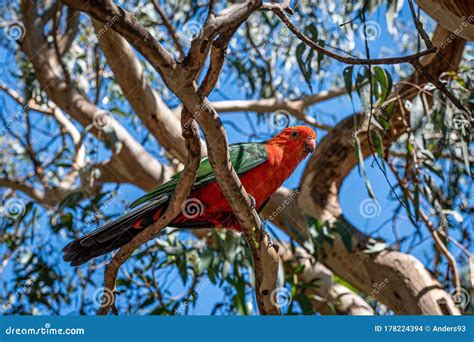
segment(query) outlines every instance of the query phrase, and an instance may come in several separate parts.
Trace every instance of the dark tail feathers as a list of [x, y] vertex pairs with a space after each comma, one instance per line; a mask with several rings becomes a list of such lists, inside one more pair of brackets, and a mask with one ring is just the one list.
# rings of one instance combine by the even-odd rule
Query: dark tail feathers
[[124, 245], [133, 239], [141, 230], [131, 227], [135, 222], [142, 219], [149, 220], [151, 225], [153, 219], [153, 215], [159, 207], [166, 206], [169, 200], [169, 196], [164, 196], [149, 202], [135, 209], [113, 221], [106, 224], [94, 231], [66, 245], [62, 250], [64, 254], [64, 260], [70, 262], [71, 266], [77, 266], [83, 264], [91, 259], [110, 252]]

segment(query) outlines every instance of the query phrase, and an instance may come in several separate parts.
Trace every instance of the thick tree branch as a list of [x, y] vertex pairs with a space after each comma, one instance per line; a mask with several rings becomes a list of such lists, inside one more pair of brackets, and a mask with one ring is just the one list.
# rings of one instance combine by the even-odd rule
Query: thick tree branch
[[305, 290], [305, 294], [310, 298], [313, 307], [316, 312], [327, 315], [337, 314], [350, 315], [374, 315], [374, 311], [370, 305], [360, 296], [350, 289], [334, 281], [334, 274], [326, 267], [322, 264], [316, 261], [311, 255], [301, 248], [297, 248], [294, 254], [288, 246], [282, 249], [280, 245], [282, 259], [286, 265], [292, 266], [303, 265], [304, 268], [301, 274], [302, 282], [306, 284], [313, 284]]
[[[307, 167], [300, 187], [301, 193], [298, 199], [299, 206], [305, 214], [315, 218], [322, 222], [342, 223], [353, 237], [353, 246], [361, 246], [350, 253], [345, 249], [339, 238], [331, 248], [324, 246], [325, 255], [321, 261], [339, 275], [344, 277], [361, 290], [368, 291], [367, 284], [374, 282], [380, 283], [389, 274], [394, 283], [379, 295], [378, 299], [398, 313], [424, 313], [441, 314], [447, 311], [454, 314], [460, 312], [454, 306], [450, 297], [443, 291], [440, 286], [414, 257], [397, 252], [385, 251], [375, 254], [363, 253], [364, 245], [369, 240], [348, 223], [342, 214], [339, 204], [339, 190], [344, 179], [357, 164], [357, 159], [353, 149], [353, 133], [359, 132], [363, 156], [371, 155], [366, 132], [368, 126], [366, 117], [360, 116], [350, 117], [341, 122], [320, 142]], [[422, 62], [426, 70], [435, 75], [439, 75], [443, 72], [456, 69], [462, 55], [464, 44], [462, 39], [456, 38], [445, 49], [439, 50], [436, 55], [426, 57]], [[391, 118], [391, 129], [381, 131], [384, 146], [388, 146], [406, 131], [404, 113], [397, 104]], [[416, 72], [409, 78], [409, 82], [397, 87], [395, 95], [405, 100], [411, 98], [419, 91], [408, 84], [424, 85], [428, 80], [421, 74]], [[433, 39], [434, 46], [439, 46], [451, 33], [438, 26]], [[299, 219], [300, 224], [295, 226], [305, 230], [306, 223]], [[408, 265], [412, 265], [413, 271], [407, 274]]]
[[[42, 21], [36, 14], [34, 1], [24, 0], [22, 6], [25, 28], [25, 36], [23, 40], [22, 47], [32, 63], [35, 70], [36, 76], [42, 87], [46, 92], [51, 100], [85, 127], [92, 123], [102, 111], [96, 106], [80, 91], [61, 77], [61, 68], [54, 47], [46, 41], [43, 35]], [[119, 161], [123, 161], [120, 166], [124, 173], [128, 174], [133, 183], [147, 189], [153, 188], [156, 183], [162, 182], [171, 176], [171, 170], [160, 163], [145, 150], [143, 146], [132, 137], [126, 129], [110, 116], [107, 116], [107, 124], [111, 126], [122, 145]], [[105, 136], [101, 130], [93, 129], [92, 132], [98, 136]]]
[[326, 90], [316, 94], [304, 96], [298, 99], [285, 99], [273, 98], [253, 100], [239, 100], [217, 101], [211, 103], [218, 113], [239, 112], [249, 112], [263, 113], [283, 111], [312, 126], [325, 130], [330, 130], [332, 127], [317, 122], [313, 117], [305, 115], [305, 110], [311, 106], [327, 100], [333, 99], [343, 95], [347, 94], [347, 90], [343, 88], [336, 89], [327, 91]]
[[[129, 41], [150, 63], [162, 76], [166, 84], [180, 99], [187, 110], [194, 114], [204, 133], [208, 149], [209, 160], [216, 175], [217, 182], [232, 208], [241, 226], [252, 251], [255, 272], [257, 301], [261, 314], [274, 314], [279, 313], [279, 309], [271, 300], [271, 293], [275, 286], [278, 266], [278, 256], [275, 250], [271, 247], [261, 226], [255, 210], [249, 211], [250, 200], [230, 162], [229, 152], [226, 135], [216, 111], [212, 108], [208, 100], [197, 88], [194, 82], [194, 78], [201, 65], [196, 64], [197, 60], [203, 63], [204, 59], [202, 50], [197, 51], [193, 46], [209, 47], [208, 43], [202, 45], [194, 39], [190, 52], [181, 65], [177, 65], [169, 59], [169, 55], [147, 30], [141, 26], [131, 14], [117, 7], [110, 1], [76, 1], [64, 0], [68, 5], [85, 12], [101, 22], [106, 22], [107, 16], [120, 16], [112, 27]], [[225, 24], [236, 25], [246, 19], [250, 13], [258, 8], [258, 1], [251, 1], [236, 7], [224, 16], [218, 17], [216, 22], [218, 28]], [[188, 57], [197, 54], [191, 61]], [[214, 37], [215, 30], [211, 35], [209, 37]], [[212, 9], [209, 16], [213, 16]], [[214, 28], [209, 26], [209, 30]]]
[[99, 44], [107, 59], [108, 63], [114, 74], [117, 82], [120, 86], [125, 97], [144, 124], [157, 140], [161, 146], [173, 156], [182, 162], [186, 161], [186, 153], [185, 142], [181, 134], [181, 129], [179, 120], [162, 100], [158, 94], [151, 88], [146, 79], [142, 65], [127, 41], [114, 31], [109, 29], [105, 30], [103, 24], [93, 20], [94, 26], [97, 32], [105, 32], [99, 36]]

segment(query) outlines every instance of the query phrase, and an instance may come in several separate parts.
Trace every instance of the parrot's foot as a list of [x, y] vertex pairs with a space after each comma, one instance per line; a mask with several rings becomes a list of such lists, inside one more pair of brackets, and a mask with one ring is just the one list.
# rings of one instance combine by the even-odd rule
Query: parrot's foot
[[248, 196], [250, 200], [250, 205], [249, 209], [250, 211], [256, 208], [256, 201], [254, 197], [250, 194], [248, 194]]

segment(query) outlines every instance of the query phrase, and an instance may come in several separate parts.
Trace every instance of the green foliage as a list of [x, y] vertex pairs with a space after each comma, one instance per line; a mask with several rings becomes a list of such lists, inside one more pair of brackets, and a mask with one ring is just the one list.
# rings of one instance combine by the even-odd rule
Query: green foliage
[[[395, 232], [400, 220], [404, 226], [403, 235], [396, 242], [371, 239], [365, 243], [363, 251], [370, 256], [392, 247], [409, 252], [425, 239], [419, 210], [424, 210], [440, 231], [450, 237], [461, 237], [463, 245], [472, 241], [472, 108], [474, 96], [472, 91], [472, 66], [463, 63], [458, 71], [444, 74], [442, 79], [446, 86], [467, 108], [469, 113], [461, 112], [441, 93], [430, 85], [422, 89], [414, 99], [402, 102], [411, 131], [389, 146], [383, 144], [387, 134], [393, 130], [391, 116], [401, 103], [396, 101], [386, 102], [396, 83], [406, 72], [405, 66], [389, 67], [343, 66], [309, 48], [294, 37], [270, 11], [261, 11], [248, 19], [230, 43], [227, 58], [213, 100], [228, 96], [223, 90], [236, 88], [244, 97], [253, 99], [273, 97], [280, 99], [300, 98], [315, 90], [345, 87], [356, 111], [361, 103], [365, 118], [372, 116], [370, 134], [354, 132], [354, 153], [369, 196], [374, 197], [361, 145], [369, 137], [383, 172], [391, 176], [383, 160], [388, 154], [407, 185], [406, 189], [394, 184], [392, 198], [397, 207], [390, 218]], [[67, 268], [61, 258], [59, 247], [123, 213], [131, 198], [115, 195], [123, 189], [120, 183], [100, 183], [92, 189], [87, 186], [102, 178], [101, 163], [123, 151], [113, 126], [104, 126], [101, 142], [90, 133], [97, 128], [90, 122], [82, 126], [80, 140], [86, 149], [86, 165], [70, 188], [62, 189], [67, 174], [75, 170], [74, 152], [77, 148], [51, 116], [26, 113], [3, 99], [0, 114], [3, 120], [1, 128], [7, 128], [12, 112], [20, 113], [13, 129], [4, 130], [0, 137], [0, 159], [2, 178], [23, 180], [24, 184], [38, 190], [61, 189], [68, 194], [54, 206], [42, 205], [20, 191], [1, 190], [1, 206], [11, 199], [20, 200], [22, 214], [18, 217], [0, 216], [3, 283], [0, 301], [7, 304], [2, 314], [94, 314], [99, 304], [97, 291], [103, 284], [103, 270], [110, 256], [98, 258], [79, 268]], [[212, 298], [212, 314], [253, 314], [255, 310], [250, 251], [242, 237], [234, 232], [212, 232], [205, 242], [191, 234], [170, 230], [141, 248], [128, 260], [117, 281], [117, 307], [121, 314], [188, 315], [210, 288], [221, 288], [222, 298]], [[99, 47], [90, 19], [81, 14], [78, 35], [71, 48], [62, 58], [72, 77], [74, 85], [123, 124], [144, 147], [166, 165], [170, 163], [128, 103]], [[403, 1], [384, 1], [292, 2], [295, 13], [291, 18], [310, 38], [338, 54], [357, 55], [360, 51], [349, 47], [360, 33], [360, 9], [364, 4], [377, 21], [380, 14], [386, 14], [388, 30], [399, 30], [393, 55], [416, 50], [416, 41], [403, 28], [396, 19]], [[23, 97], [48, 106], [48, 96], [37, 80], [32, 65], [18, 49], [17, 42], [6, 41], [3, 37], [0, 43], [5, 52], [2, 81], [13, 85]], [[309, 283], [302, 282], [303, 264], [285, 264], [279, 284], [290, 292], [292, 300], [283, 310], [286, 314], [313, 314], [311, 289], [319, 287], [317, 279]], [[332, 225], [308, 218], [309, 238], [304, 247], [317, 259], [322, 256], [324, 244], [330, 246], [339, 238], [349, 253], [356, 252], [352, 232], [340, 223]], [[186, 49], [186, 31], [190, 26], [201, 27], [207, 13], [207, 2], [192, 0], [160, 2]], [[174, 45], [149, 2], [135, 0], [120, 3], [136, 15], [139, 21], [178, 59]], [[149, 64], [140, 57], [145, 79], [170, 108], [175, 109], [179, 104]], [[445, 279], [442, 259], [430, 250], [424, 261], [429, 265], [441, 265], [431, 271], [447, 289], [450, 281]], [[265, 157], [258, 148], [251, 159], [231, 161], [240, 174], [259, 164]], [[25, 135], [26, 117], [32, 117], [33, 152], [26, 150], [17, 135]], [[171, 191], [177, 183], [177, 177], [132, 205], [137, 205], [165, 191]], [[208, 160], [204, 160], [198, 174], [198, 182], [208, 182], [213, 177]], [[0, 10], [2, 18], [7, 14], [22, 18], [19, 3], [15, 3]], [[44, 173], [42, 180], [31, 160], [30, 152], [38, 154]], [[336, 106], [329, 114], [334, 115], [334, 123], [343, 119], [344, 113]], [[258, 116], [257, 126], [268, 126], [270, 114]], [[251, 121], [253, 142], [263, 139]], [[344, 279], [334, 276], [334, 281], [359, 292]], [[217, 12], [230, 3], [217, 2]], [[319, 114], [319, 107], [304, 114]], [[119, 169], [112, 171], [114, 177], [120, 178]], [[408, 233], [410, 221], [416, 231]], [[101, 69], [97, 84], [96, 65]], [[288, 221], [289, 231], [298, 232]], [[230, 149], [239, 150], [247, 145], [239, 145]], [[458, 248], [446, 240], [449, 249]], [[433, 108], [427, 109], [426, 103], [433, 103]], [[226, 129], [243, 129], [228, 125]]]

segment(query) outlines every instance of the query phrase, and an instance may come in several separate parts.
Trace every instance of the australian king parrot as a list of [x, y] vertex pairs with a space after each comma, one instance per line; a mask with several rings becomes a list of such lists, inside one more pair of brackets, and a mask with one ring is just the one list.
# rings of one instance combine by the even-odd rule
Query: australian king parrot
[[[306, 158], [315, 148], [316, 133], [310, 128], [305, 126], [296, 126], [286, 128], [274, 137], [266, 141], [257, 143], [242, 143], [230, 145], [229, 151], [232, 164], [246, 190], [250, 196], [256, 210], [260, 211], [272, 195], [293, 172], [300, 162]], [[129, 212], [80, 238], [73, 241], [63, 248], [64, 260], [75, 266], [80, 265], [95, 257], [108, 253], [126, 244], [134, 238], [139, 232], [148, 227], [159, 218], [166, 208], [180, 177], [179, 171], [170, 180], [159, 187], [134, 201], [130, 206]], [[181, 212], [172, 222], [169, 226], [179, 228], [189, 229], [198, 228], [218, 228], [240, 230], [239, 224], [228, 202], [221, 191], [213, 173], [208, 158], [203, 158], [200, 163], [195, 182], [188, 198], [183, 204]]]

